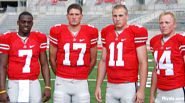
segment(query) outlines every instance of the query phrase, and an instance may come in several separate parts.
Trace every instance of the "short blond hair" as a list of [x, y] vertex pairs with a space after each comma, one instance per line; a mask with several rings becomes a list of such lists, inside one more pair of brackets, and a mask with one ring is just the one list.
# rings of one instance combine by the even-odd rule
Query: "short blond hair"
[[126, 6], [121, 4], [117, 4], [119, 5], [115, 5], [113, 8], [112, 13], [113, 11], [113, 10], [122, 8], [125, 9], [126, 13], [124, 14], [128, 15], [128, 10]]
[[166, 15], [170, 15], [173, 19], [175, 24], [176, 22], [176, 17], [174, 13], [169, 11], [165, 12], [164, 12], [160, 14], [159, 19], [159, 21], [161, 17]]

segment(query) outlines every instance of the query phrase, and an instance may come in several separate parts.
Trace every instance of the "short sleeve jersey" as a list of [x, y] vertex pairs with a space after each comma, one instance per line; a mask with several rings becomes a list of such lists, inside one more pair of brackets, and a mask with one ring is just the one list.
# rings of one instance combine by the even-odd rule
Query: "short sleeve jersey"
[[8, 54], [9, 57], [8, 62], [8, 78], [12, 80], [22, 80], [26, 79], [33, 80], [38, 79], [38, 77], [40, 73], [39, 54], [42, 52], [45, 52], [47, 48], [47, 39], [46, 35], [39, 32], [34, 32], [34, 31], [29, 33], [31, 34], [27, 37], [26, 38], [24, 43], [21, 38], [18, 34], [17, 32], [13, 32], [7, 33], [2, 34], [0, 38], [1, 38], [0, 43], [0, 52], [5, 53], [3, 54]]
[[161, 41], [163, 36], [161, 35], [163, 34], [159, 34], [151, 39], [150, 44], [151, 49], [153, 52], [153, 54], [156, 66], [157, 74], [157, 88], [161, 89], [162, 90], [169, 90], [178, 88], [183, 87], [185, 86], [185, 67], [183, 57], [185, 54], [185, 35], [177, 34], [176, 34], [170, 38], [169, 38], [163, 45]]
[[105, 47], [107, 51], [106, 64], [107, 74], [108, 82], [113, 83], [118, 83], [133, 82], [137, 82], [138, 76], [138, 61], [137, 57], [136, 48], [141, 46], [146, 45], [147, 38], [148, 34], [146, 29], [145, 28], [141, 26], [131, 25], [126, 28], [117, 36], [115, 31], [115, 27], [114, 25], [110, 25], [106, 27], [101, 31], [101, 38], [103, 46], [104, 47]]
[[62, 25], [57, 25], [51, 28], [50, 30], [50, 34], [49, 38], [50, 40], [50, 44], [58, 48], [57, 55], [57, 64], [56, 75], [60, 77], [74, 79], [86, 79], [88, 78], [90, 59], [90, 49], [93, 47], [97, 46], [98, 35], [98, 31], [97, 28], [87, 25], [81, 25], [81, 28], [79, 32], [74, 36], [68, 29], [68, 25], [64, 25], [60, 24]]

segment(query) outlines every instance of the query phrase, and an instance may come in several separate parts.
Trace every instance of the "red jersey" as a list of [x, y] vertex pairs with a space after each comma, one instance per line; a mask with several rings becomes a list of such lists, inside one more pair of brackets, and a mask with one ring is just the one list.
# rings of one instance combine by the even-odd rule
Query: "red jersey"
[[117, 36], [115, 32], [115, 27], [114, 25], [110, 25], [106, 27], [101, 31], [101, 38], [103, 46], [104, 47], [107, 49], [106, 66], [107, 72], [107, 76], [108, 82], [113, 83], [118, 83], [133, 82], [137, 82], [138, 78], [138, 61], [137, 57], [136, 48], [141, 46], [146, 45], [147, 38], [148, 34], [146, 29], [143, 27], [139, 26], [131, 25], [126, 28]]
[[0, 53], [2, 53], [2, 49], [1, 51], [2, 47], [2, 43], [1, 45], [2, 41], [2, 37], [4, 36], [0, 35]]
[[50, 38], [50, 44], [58, 48], [57, 55], [57, 64], [56, 75], [60, 77], [66, 78], [77, 79], [86, 79], [88, 78], [90, 59], [90, 48], [97, 46], [98, 34], [98, 30], [95, 28], [91, 26], [85, 25], [81, 25], [81, 29], [80, 30], [75, 36], [69, 31], [68, 26], [69, 25], [57, 25], [53, 27], [52, 27], [50, 31], [50, 35], [49, 40]]
[[4, 53], [9, 55], [8, 59], [8, 78], [12, 80], [22, 80], [26, 79], [33, 80], [38, 79], [38, 77], [40, 73], [39, 54], [42, 52], [45, 52], [47, 48], [47, 37], [43, 34], [39, 32], [30, 32], [30, 34], [29, 36], [25, 38], [25, 42], [23, 42], [21, 38], [18, 34], [17, 32], [9, 32], [11, 33], [6, 33], [1, 35], [0, 46], [0, 51]]
[[162, 45], [162, 41], [161, 43], [162, 38], [162, 34], [156, 36], [151, 39], [150, 44], [151, 49], [153, 52], [154, 59], [156, 64], [157, 76], [157, 88], [161, 89], [162, 90], [169, 90], [178, 88], [183, 87], [185, 86], [185, 72], [183, 56], [185, 55], [185, 36], [178, 34], [176, 34], [170, 38]]

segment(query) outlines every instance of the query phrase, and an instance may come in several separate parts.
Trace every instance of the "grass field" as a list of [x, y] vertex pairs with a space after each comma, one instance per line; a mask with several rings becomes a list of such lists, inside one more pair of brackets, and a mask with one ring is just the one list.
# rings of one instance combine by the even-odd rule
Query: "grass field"
[[[97, 69], [97, 65], [98, 65], [101, 54], [101, 50], [98, 51], [97, 59], [97, 63], [94, 69], [90, 75], [88, 79], [89, 86], [91, 98], [91, 103], [98, 103], [95, 98], [94, 94], [96, 83]], [[151, 74], [153, 66], [153, 60], [152, 53], [150, 52], [148, 52], [148, 69], [149, 73], [148, 74], [147, 87], [145, 93], [146, 97], [145, 98], [145, 103], [149, 103], [150, 86], [151, 82], [150, 83], [151, 79]], [[103, 103], [105, 103], [105, 96], [106, 82], [106, 78], [105, 81], [103, 83], [102, 87], [102, 91]], [[51, 72], [51, 82], [52, 92], [53, 94], [53, 90], [54, 84], [55, 76], [52, 72], [52, 69]], [[42, 78], [40, 75], [40, 79], [42, 80], [40, 80], [42, 88], [43, 91], [44, 87], [44, 83]], [[51, 100], [47, 103], [52, 103], [52, 97]]]

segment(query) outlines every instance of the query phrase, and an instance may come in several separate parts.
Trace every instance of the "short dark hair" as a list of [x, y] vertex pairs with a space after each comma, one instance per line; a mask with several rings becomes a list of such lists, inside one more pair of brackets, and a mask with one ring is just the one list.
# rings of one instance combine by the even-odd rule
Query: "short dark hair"
[[78, 9], [82, 15], [82, 9], [80, 5], [75, 3], [73, 4], [72, 4], [67, 8], [67, 12], [68, 14], [70, 10], [73, 9]]
[[120, 9], [121, 8], [125, 9], [126, 13], [125, 11], [125, 14], [128, 15], [128, 10], [126, 6], [121, 4], [116, 5], [114, 6], [112, 11], [115, 9]]
[[24, 15], [28, 15], [32, 17], [33, 20], [33, 17], [31, 13], [26, 11], [23, 11], [23, 12], [19, 14], [18, 20], [20, 20], [21, 16]]

